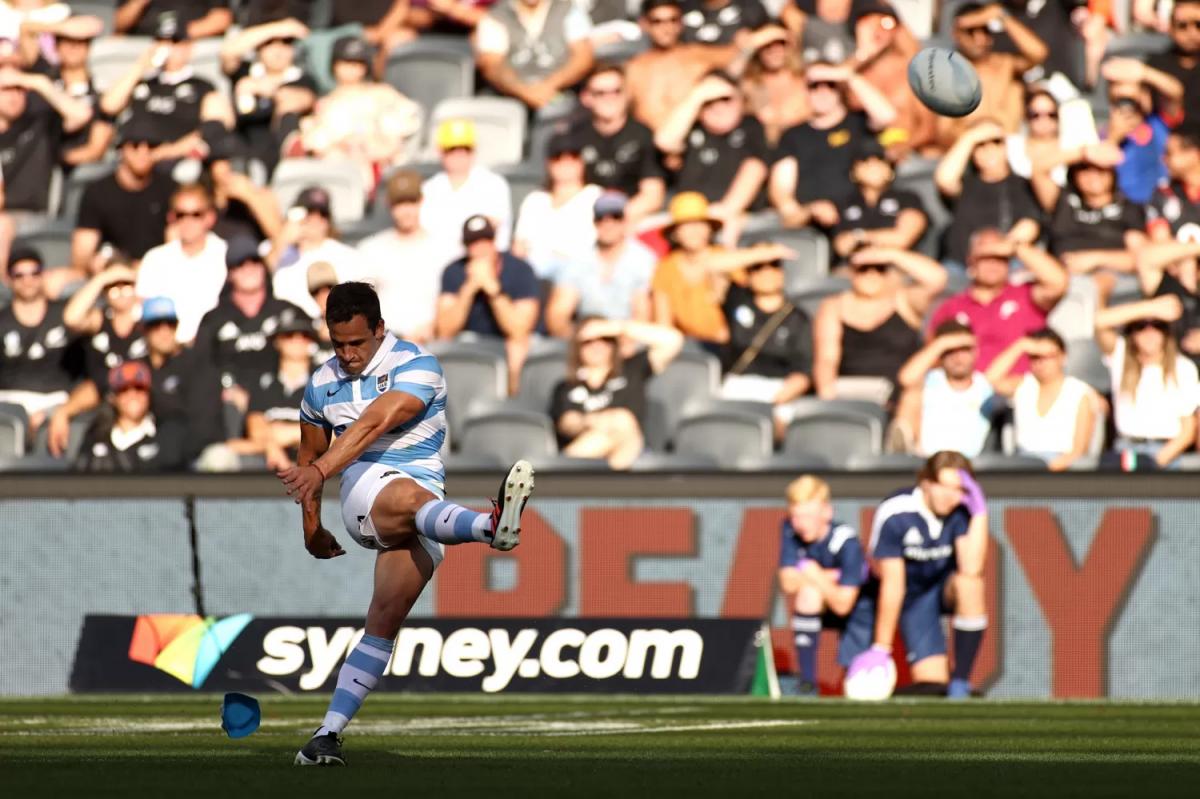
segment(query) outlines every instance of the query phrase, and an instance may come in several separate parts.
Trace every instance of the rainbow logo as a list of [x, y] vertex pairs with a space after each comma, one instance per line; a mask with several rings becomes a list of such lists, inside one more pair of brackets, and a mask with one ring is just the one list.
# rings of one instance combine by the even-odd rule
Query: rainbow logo
[[145, 614], [137, 617], [129, 649], [130, 660], [152, 666], [197, 689], [201, 688], [221, 657], [252, 619], [252, 614], [243, 613], [220, 619], [189, 614]]

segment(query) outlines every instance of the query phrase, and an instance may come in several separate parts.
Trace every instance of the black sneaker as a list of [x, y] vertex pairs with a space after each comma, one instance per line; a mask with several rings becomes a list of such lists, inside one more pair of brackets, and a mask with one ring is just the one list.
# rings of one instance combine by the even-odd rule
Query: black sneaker
[[335, 732], [329, 732], [323, 735], [314, 735], [309, 741], [297, 754], [294, 761], [294, 765], [307, 766], [345, 766], [346, 764], [341, 748], [342, 741]]
[[510, 469], [501, 483], [497, 497], [493, 502], [491, 547], [503, 551], [511, 550], [519, 544], [520, 524], [520, 516], [534, 489], [534, 470], [526, 460], [518, 460]]

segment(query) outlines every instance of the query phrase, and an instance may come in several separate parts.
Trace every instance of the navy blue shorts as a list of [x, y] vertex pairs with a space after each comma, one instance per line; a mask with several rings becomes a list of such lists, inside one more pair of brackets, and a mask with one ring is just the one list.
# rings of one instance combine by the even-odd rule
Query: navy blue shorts
[[[899, 621], [899, 630], [904, 642], [908, 663], [914, 663], [927, 657], [946, 654], [947, 648], [940, 617], [953, 610], [945, 605], [945, 586], [948, 577], [919, 593], [907, 592]], [[874, 638], [876, 614], [876, 592], [864, 590], [845, 622], [839, 643], [838, 662], [846, 668], [857, 655], [871, 647]]]

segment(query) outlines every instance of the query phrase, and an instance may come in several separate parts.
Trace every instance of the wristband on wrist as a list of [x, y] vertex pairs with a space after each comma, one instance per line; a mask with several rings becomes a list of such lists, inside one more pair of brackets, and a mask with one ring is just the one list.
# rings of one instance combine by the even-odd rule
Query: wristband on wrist
[[328, 476], [323, 469], [319, 466], [317, 461], [315, 460], [308, 464], [319, 472], [323, 481], [328, 481]]

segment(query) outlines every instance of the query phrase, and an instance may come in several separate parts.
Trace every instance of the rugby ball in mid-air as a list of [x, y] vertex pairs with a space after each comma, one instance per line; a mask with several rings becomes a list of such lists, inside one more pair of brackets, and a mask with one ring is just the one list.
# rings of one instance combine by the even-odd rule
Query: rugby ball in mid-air
[[968, 115], [978, 107], [982, 98], [982, 88], [978, 74], [968, 60], [954, 50], [938, 47], [927, 47], [916, 54], [908, 64], [908, 82], [916, 97], [931, 110], [940, 115], [951, 117], [962, 117]]
[[891, 697], [897, 681], [897, 674], [894, 662], [889, 656], [885, 664], [872, 668], [859, 670], [845, 679], [843, 688], [845, 696], [849, 699], [861, 701], [882, 701]]

